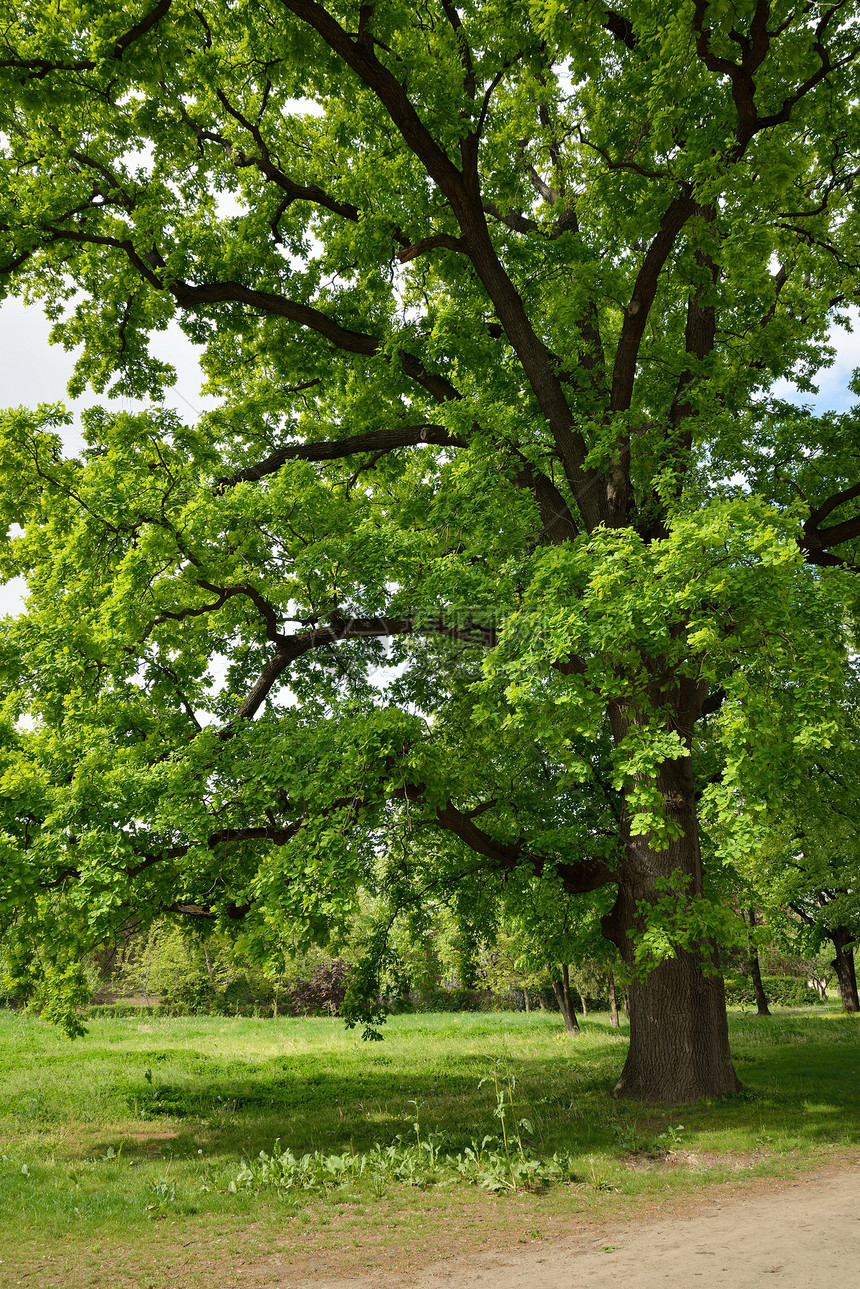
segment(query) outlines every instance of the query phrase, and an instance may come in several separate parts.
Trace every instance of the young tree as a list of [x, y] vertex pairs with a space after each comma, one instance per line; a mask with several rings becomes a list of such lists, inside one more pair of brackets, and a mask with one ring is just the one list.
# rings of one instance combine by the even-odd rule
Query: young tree
[[[757, 0], [605, 3], [301, 0], [84, 0], [47, 7], [23, 0], [2, 29], [0, 270], [6, 290], [43, 299], [61, 343], [82, 349], [73, 386], [157, 399], [171, 370], [148, 355], [147, 337], [178, 317], [222, 406], [190, 429], [166, 413], [89, 413], [81, 457], [63, 455], [60, 411], [10, 412], [3, 424], [7, 573], [27, 576], [28, 613], [7, 628], [2, 652], [10, 722], [29, 712], [33, 729], [5, 728], [3, 894], [12, 936], [33, 942], [67, 1012], [75, 996], [70, 956], [131, 912], [215, 918], [263, 945], [286, 919], [311, 937], [344, 919], [382, 852], [395, 856], [415, 889], [516, 871], [555, 872], [570, 895], [613, 886], [617, 897], [604, 926], [630, 971], [631, 1045], [618, 1091], [647, 1100], [683, 1101], [737, 1090], [697, 825], [694, 727], [708, 711], [725, 746], [724, 809], [743, 774], [767, 774], [768, 742], [742, 739], [757, 711], [747, 672], [763, 665], [799, 695], [790, 737], [825, 738], [826, 713], [815, 682], [836, 664], [842, 576], [858, 535], [855, 419], [808, 416], [767, 397], [775, 380], [788, 376], [805, 388], [828, 355], [827, 328], [858, 292], [858, 5]], [[620, 802], [612, 827], [595, 829], [592, 800]], [[401, 669], [384, 691], [369, 676], [384, 655]], [[608, 781], [594, 748], [613, 742]]]

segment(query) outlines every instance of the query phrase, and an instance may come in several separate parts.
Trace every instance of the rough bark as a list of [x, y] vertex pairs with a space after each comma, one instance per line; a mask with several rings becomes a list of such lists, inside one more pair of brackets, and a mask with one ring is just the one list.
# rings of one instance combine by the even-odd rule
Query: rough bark
[[[741, 1087], [732, 1063], [729, 1047], [725, 995], [716, 946], [706, 942], [676, 950], [674, 956], [659, 963], [643, 978], [635, 973], [629, 989], [630, 1011], [630, 1047], [625, 1065], [615, 1091], [618, 1096], [645, 1102], [684, 1103], [736, 1093]], [[680, 902], [702, 893], [702, 870], [691, 759], [687, 756], [664, 762], [657, 778], [667, 817], [679, 827], [680, 835], [661, 850], [655, 849], [647, 835], [631, 835], [626, 814], [624, 824], [626, 859], [619, 872], [618, 896], [612, 912], [603, 920], [604, 934], [616, 944], [628, 968], [636, 972], [632, 934], [645, 928], [639, 906], [665, 899], [667, 892], [659, 887], [659, 879], [682, 880], [676, 897]]]
[[831, 964], [836, 972], [837, 982], [842, 1000], [843, 1008], [846, 1012], [860, 1012], [860, 1006], [854, 958], [853, 943], [855, 938], [847, 927], [842, 926], [833, 929], [829, 934], [834, 946], [836, 955]]
[[627, 1060], [615, 1089], [616, 1095], [632, 1100], [678, 1104], [737, 1093], [741, 1087], [732, 1063], [729, 1048], [724, 988], [721, 976], [704, 974], [702, 956], [678, 949], [675, 957], [658, 965], [644, 981], [633, 981], [630, 991], [631, 1040]]

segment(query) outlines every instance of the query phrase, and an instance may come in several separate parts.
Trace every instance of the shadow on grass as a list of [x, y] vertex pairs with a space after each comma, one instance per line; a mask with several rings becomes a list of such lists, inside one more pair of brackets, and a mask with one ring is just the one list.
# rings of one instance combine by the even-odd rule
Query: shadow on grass
[[611, 1098], [626, 1046], [603, 1018], [589, 1019], [580, 1038], [567, 1039], [554, 1017], [414, 1016], [391, 1019], [385, 1044], [361, 1044], [336, 1021], [263, 1022], [199, 1018], [168, 1020], [142, 1030], [135, 1021], [96, 1022], [87, 1038], [74, 1046], [40, 1030], [28, 1055], [26, 1041], [6, 1052], [0, 1093], [5, 1141], [61, 1132], [70, 1157], [106, 1158], [122, 1144], [126, 1161], [203, 1156], [224, 1161], [255, 1155], [278, 1139], [295, 1151], [360, 1151], [413, 1134], [416, 1118], [422, 1132], [441, 1129], [456, 1146], [498, 1131], [497, 1088], [487, 1079], [493, 1070], [513, 1107], [509, 1118], [528, 1118], [535, 1150], [622, 1158], [639, 1150], [685, 1149], [726, 1153], [801, 1150], [832, 1142], [860, 1142], [860, 1025], [857, 1018], [801, 1009], [768, 1017], [732, 1016], [732, 1047], [745, 1090], [740, 1096], [686, 1107], [643, 1106]]

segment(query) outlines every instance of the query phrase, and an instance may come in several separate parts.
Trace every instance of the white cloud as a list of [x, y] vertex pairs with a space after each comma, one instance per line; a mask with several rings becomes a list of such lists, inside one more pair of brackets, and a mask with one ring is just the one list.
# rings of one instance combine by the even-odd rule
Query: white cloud
[[[91, 406], [106, 403], [106, 399], [89, 391], [79, 399], [71, 400], [66, 392], [77, 355], [49, 341], [51, 325], [37, 304], [27, 305], [16, 299], [8, 299], [0, 305], [0, 351], [4, 355], [0, 372], [0, 407], [35, 406], [39, 403], [65, 402], [73, 412]], [[165, 331], [154, 335], [150, 347], [154, 356], [173, 365], [177, 373], [177, 383], [165, 394], [164, 405], [174, 408], [186, 421], [206, 408], [216, 405], [217, 400], [203, 397], [200, 392], [204, 379], [197, 360], [197, 351], [176, 323], [171, 323]], [[149, 404], [123, 396], [109, 403], [118, 410], [141, 410]], [[80, 445], [79, 435], [72, 433], [67, 446], [73, 451]]]
[[817, 373], [815, 380], [818, 390], [817, 394], [801, 393], [790, 381], [778, 381], [772, 392], [779, 397], [790, 401], [811, 405], [816, 412], [847, 410], [857, 402], [857, 396], [848, 388], [855, 369], [860, 368], [860, 336], [858, 330], [860, 319], [857, 310], [851, 310], [853, 333], [842, 327], [834, 327], [829, 335], [836, 352], [833, 364]]

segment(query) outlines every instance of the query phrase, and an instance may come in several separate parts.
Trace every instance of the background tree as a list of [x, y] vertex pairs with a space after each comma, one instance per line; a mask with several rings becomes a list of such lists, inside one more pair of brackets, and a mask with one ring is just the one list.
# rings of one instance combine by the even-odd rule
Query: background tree
[[[222, 406], [190, 428], [168, 414], [88, 413], [81, 456], [64, 456], [59, 410], [7, 414], [2, 439], [7, 573], [27, 576], [28, 613], [7, 627], [3, 903], [12, 938], [38, 944], [61, 1011], [71, 1015], [75, 956], [130, 914], [205, 917], [264, 946], [285, 922], [310, 939], [343, 925], [382, 853], [400, 856], [401, 877], [419, 890], [508, 873], [555, 874], [569, 895], [614, 887], [616, 900], [603, 925], [630, 972], [631, 1046], [618, 1089], [630, 1097], [676, 1101], [736, 1091], [714, 935], [720, 924], [698, 843], [694, 726], [711, 709], [726, 768], [716, 806], [727, 820], [740, 780], [767, 776], [770, 753], [748, 676], [765, 671], [799, 696], [784, 738], [826, 741], [828, 716], [820, 682], [841, 665], [843, 584], [859, 531], [855, 418], [811, 417], [766, 397], [778, 377], [809, 385], [827, 355], [827, 328], [858, 292], [857, 5], [687, 0], [668, 11], [661, 3], [453, 3], [167, 0], [134, 11], [117, 0], [43, 6], [24, 0], [2, 30], [0, 271], [7, 290], [43, 299], [61, 343], [82, 349], [72, 386], [157, 399], [171, 371], [148, 355], [147, 336], [178, 317]], [[384, 641], [399, 672], [383, 691], [370, 680]]]
[[[611, 905], [608, 890], [599, 891], [588, 897], [575, 898], [566, 894], [560, 882], [550, 875], [536, 879], [524, 871], [506, 880], [501, 898], [503, 909], [500, 921], [516, 948], [516, 967], [528, 977], [543, 972], [550, 982], [568, 1034], [579, 1033], [575, 993], [579, 994], [578, 1004], [585, 1016], [589, 989], [599, 995], [606, 993], [610, 1001], [615, 991], [614, 975], [619, 965], [617, 951], [601, 934], [600, 921]], [[617, 1003], [612, 1012], [613, 1025], [618, 1025]]]
[[758, 938], [756, 932], [760, 924], [758, 914], [754, 905], [750, 905], [745, 909], [741, 909], [741, 915], [747, 928], [747, 939], [748, 947], [747, 966], [752, 981], [758, 1016], [767, 1016], [771, 1014], [769, 1009], [768, 998], [763, 985], [758, 946]]
[[[768, 937], [812, 960], [823, 952], [829, 940], [834, 957], [831, 964], [846, 1011], [859, 1010], [853, 948], [860, 930], [860, 829], [857, 824], [857, 785], [860, 774], [857, 659], [853, 652], [845, 659], [841, 676], [830, 684], [830, 730], [826, 741], [792, 740], [785, 735], [795, 720], [797, 693], [759, 676], [756, 682], [760, 729], [767, 730], [772, 753], [766, 777], [748, 776], [741, 792], [737, 783], [727, 789], [722, 782], [716, 790], [721, 799], [722, 821], [732, 836], [720, 839], [718, 823], [714, 843], [741, 878], [743, 914], [748, 927], [755, 927], [755, 907], [764, 911]], [[856, 640], [853, 615], [849, 613], [847, 635]], [[739, 832], [734, 821], [739, 811], [747, 821]], [[751, 948], [759, 938], [754, 930], [748, 935]]]

